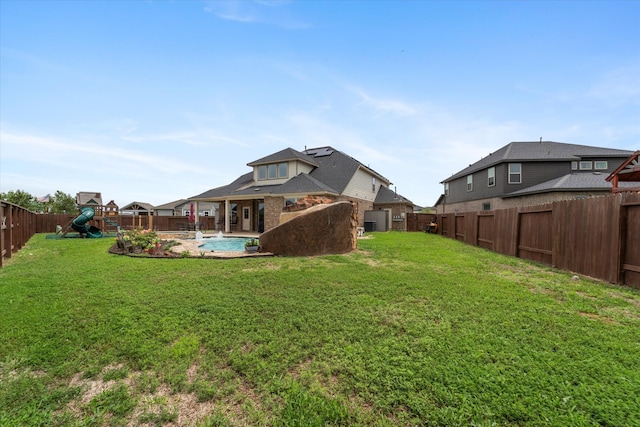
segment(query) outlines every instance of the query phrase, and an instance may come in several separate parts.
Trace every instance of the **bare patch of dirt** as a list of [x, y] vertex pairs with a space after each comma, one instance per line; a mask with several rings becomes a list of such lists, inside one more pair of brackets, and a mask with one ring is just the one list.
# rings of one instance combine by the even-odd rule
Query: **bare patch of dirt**
[[576, 294], [581, 297], [586, 299], [593, 300], [597, 300], [597, 298], [582, 292], [577, 291]]
[[[126, 421], [126, 426], [152, 426], [162, 422], [163, 426], [171, 427], [176, 426], [194, 426], [203, 421], [216, 411], [225, 416], [230, 424], [236, 426], [250, 425], [248, 408], [253, 411], [261, 409], [261, 397], [247, 384], [238, 378], [230, 380], [237, 383], [232, 392], [222, 397], [205, 401], [199, 401], [196, 393], [174, 393], [169, 385], [162, 383], [151, 393], [136, 393], [137, 382], [143, 374], [140, 372], [127, 373], [126, 378], [105, 380], [105, 375], [115, 369], [124, 369], [123, 365], [106, 366], [97, 377], [91, 378], [83, 378], [83, 372], [75, 374], [68, 382], [69, 387], [80, 387], [81, 394], [67, 405], [67, 409], [75, 418], [79, 420], [86, 416], [87, 406], [93, 399], [106, 391], [122, 385], [126, 386], [131, 396], [137, 400], [137, 405]], [[192, 385], [197, 380], [201, 362], [197, 361], [186, 370], [187, 381]], [[220, 369], [229, 369], [222, 366]]]
[[599, 315], [600, 314], [583, 312], [578, 312], [579, 315], [593, 320], [597, 320], [607, 324], [616, 324], [616, 322], [612, 319], [608, 317]]

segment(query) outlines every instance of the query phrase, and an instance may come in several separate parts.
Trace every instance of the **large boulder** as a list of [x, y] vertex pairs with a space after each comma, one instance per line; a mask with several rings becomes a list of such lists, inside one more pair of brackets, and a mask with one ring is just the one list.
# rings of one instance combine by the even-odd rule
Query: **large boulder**
[[262, 251], [285, 256], [306, 256], [347, 253], [357, 248], [357, 221], [354, 207], [351, 202], [344, 201], [330, 204], [320, 204], [307, 209], [296, 216], [265, 232], [260, 237], [260, 243]]

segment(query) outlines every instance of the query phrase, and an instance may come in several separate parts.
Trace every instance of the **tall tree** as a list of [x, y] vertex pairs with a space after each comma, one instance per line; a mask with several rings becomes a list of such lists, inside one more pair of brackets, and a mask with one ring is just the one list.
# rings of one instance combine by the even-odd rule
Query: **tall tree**
[[15, 204], [32, 211], [37, 212], [41, 211], [43, 207], [41, 203], [37, 202], [37, 198], [29, 193], [25, 191], [21, 190], [12, 190], [7, 193], [0, 193], [0, 199]]

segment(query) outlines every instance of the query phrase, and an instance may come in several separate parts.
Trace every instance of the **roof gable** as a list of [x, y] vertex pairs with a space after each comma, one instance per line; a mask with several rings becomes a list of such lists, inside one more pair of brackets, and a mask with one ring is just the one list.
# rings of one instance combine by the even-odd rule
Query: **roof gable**
[[138, 202], [134, 201], [125, 206], [126, 207], [121, 208], [121, 211], [132, 211], [130, 210], [139, 211], [151, 211], [155, 208], [151, 204], [143, 202]]
[[252, 167], [260, 165], [287, 161], [296, 160], [302, 161], [309, 164], [313, 166], [318, 166], [318, 164], [312, 160], [312, 158], [302, 153], [291, 148], [288, 148], [249, 163], [247, 165]]
[[101, 206], [102, 204], [102, 197], [100, 192], [78, 192], [76, 195], [76, 204], [82, 206], [88, 205]]
[[640, 150], [635, 152], [626, 160], [614, 171], [605, 179], [608, 181], [612, 181], [617, 174], [619, 181], [640, 181]]

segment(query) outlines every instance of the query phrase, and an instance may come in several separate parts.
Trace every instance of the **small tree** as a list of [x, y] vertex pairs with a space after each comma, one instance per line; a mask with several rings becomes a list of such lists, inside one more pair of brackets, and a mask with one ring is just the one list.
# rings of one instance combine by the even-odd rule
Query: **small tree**
[[77, 207], [75, 199], [70, 195], [57, 190], [49, 205], [51, 213], [77, 213]]

